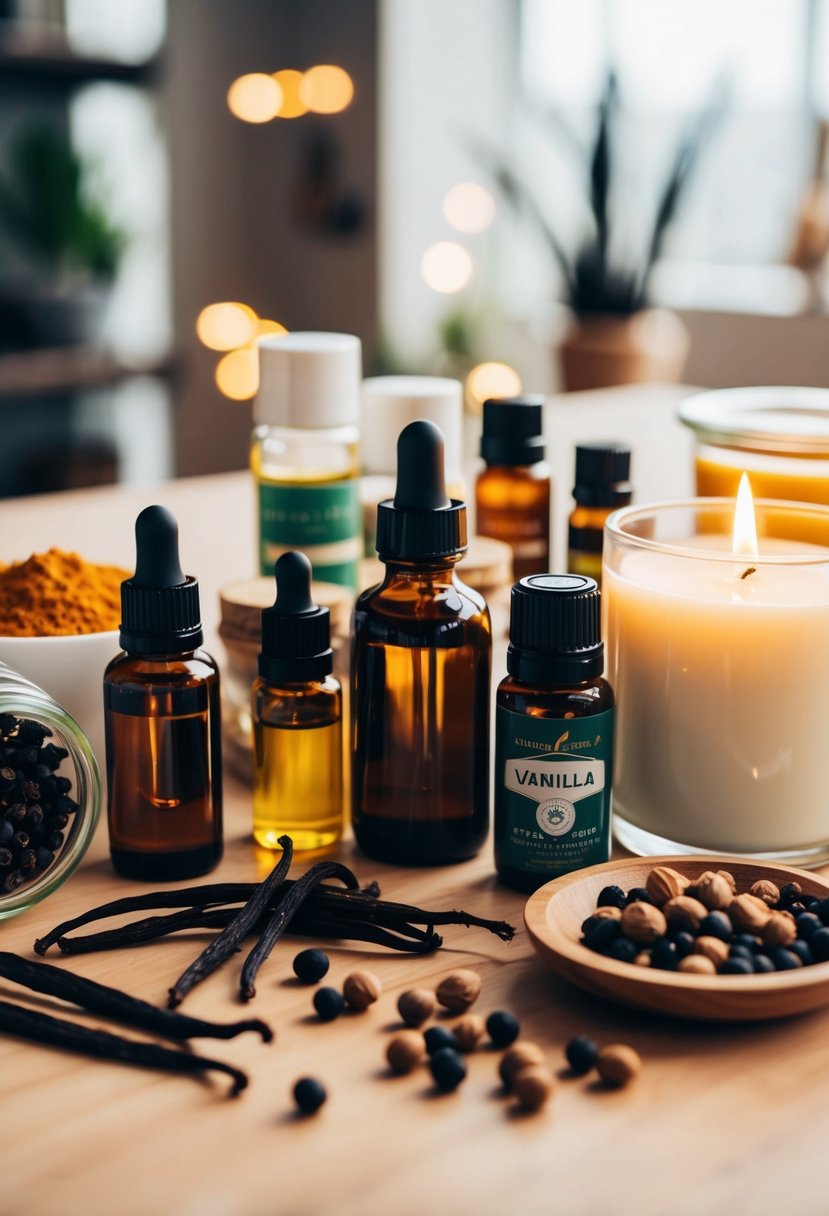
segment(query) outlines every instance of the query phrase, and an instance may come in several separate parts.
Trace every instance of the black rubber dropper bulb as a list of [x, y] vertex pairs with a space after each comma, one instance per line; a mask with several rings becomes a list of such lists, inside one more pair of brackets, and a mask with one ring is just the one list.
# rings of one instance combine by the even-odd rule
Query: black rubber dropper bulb
[[395, 497], [378, 505], [377, 548], [381, 560], [425, 560], [458, 555], [466, 549], [466, 506], [462, 501], [450, 499], [446, 492], [444, 462], [444, 441], [440, 429], [428, 420], [416, 420], [406, 426], [397, 438], [397, 479]]
[[311, 593], [312, 566], [306, 555], [299, 551], [291, 551], [281, 555], [275, 564], [276, 596], [274, 604], [262, 611], [262, 646], [258, 662], [260, 676], [272, 683], [320, 680], [333, 670], [333, 654], [330, 644], [330, 616], [328, 608], [315, 605]]
[[198, 581], [182, 572], [179, 555], [177, 522], [170, 511], [157, 504], [144, 509], [136, 519], [136, 570], [132, 578], [124, 581], [121, 586], [122, 615], [120, 644], [128, 653], [148, 655], [182, 654], [199, 646], [203, 639], [200, 616]]

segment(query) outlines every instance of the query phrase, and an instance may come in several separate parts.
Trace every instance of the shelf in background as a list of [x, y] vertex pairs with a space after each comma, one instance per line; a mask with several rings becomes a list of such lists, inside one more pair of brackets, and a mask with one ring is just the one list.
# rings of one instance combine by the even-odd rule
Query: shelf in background
[[151, 83], [158, 74], [159, 58], [155, 57], [135, 64], [102, 57], [79, 54], [69, 44], [60, 31], [42, 27], [29, 27], [23, 22], [0, 22], [0, 84], [21, 83], [50, 87], [71, 88], [94, 81], [111, 81], [142, 85]]
[[0, 354], [0, 400], [35, 395], [77, 391], [104, 387], [140, 375], [169, 376], [173, 369], [173, 361], [170, 355], [144, 362], [129, 363], [105, 350], [87, 347], [64, 347], [59, 348]]

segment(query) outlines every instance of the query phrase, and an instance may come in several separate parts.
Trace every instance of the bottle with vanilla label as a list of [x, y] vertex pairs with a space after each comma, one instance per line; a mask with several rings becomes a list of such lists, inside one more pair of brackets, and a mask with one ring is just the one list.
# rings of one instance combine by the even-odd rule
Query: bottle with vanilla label
[[614, 700], [613, 690], [602, 675], [604, 663], [600, 626], [600, 593], [594, 579], [579, 575], [540, 574], [523, 578], [512, 587], [508, 674], [498, 687], [496, 702], [495, 803], [495, 861], [500, 882], [526, 893], [565, 873], [609, 860]]

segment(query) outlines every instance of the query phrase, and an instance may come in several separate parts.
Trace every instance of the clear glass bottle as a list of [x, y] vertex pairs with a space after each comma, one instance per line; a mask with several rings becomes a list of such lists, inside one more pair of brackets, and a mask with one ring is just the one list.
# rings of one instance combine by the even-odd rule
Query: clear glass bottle
[[415, 421], [403, 430], [398, 442], [398, 478], [395, 499], [379, 504], [377, 548], [387, 572], [381, 585], [360, 595], [356, 605], [352, 665], [352, 813], [355, 836], [362, 850], [372, 857], [398, 864], [440, 864], [468, 859], [480, 850], [488, 831], [491, 626], [484, 599], [460, 580], [453, 569], [466, 546], [465, 505], [445, 495], [441, 431], [428, 421]]
[[257, 489], [259, 532], [258, 544], [260, 573], [269, 574], [281, 553], [300, 547], [312, 561], [317, 579], [347, 585], [356, 590], [362, 547], [362, 526], [359, 487], [359, 399], [361, 368], [360, 341], [354, 336], [341, 334], [295, 333], [264, 338], [259, 345], [260, 385], [254, 405], [254, 426], [249, 459]]
[[135, 575], [122, 585], [121, 653], [110, 662], [104, 676], [104, 694], [110, 847], [114, 868], [125, 877], [147, 880], [168, 880], [195, 877], [213, 869], [222, 856], [221, 716], [218, 667], [203, 648], [197, 580], [185, 577], [179, 564], [177, 526], [171, 514], [160, 506], [146, 507], [136, 521], [137, 562]]
[[343, 834], [342, 692], [339, 683], [331, 674], [334, 654], [330, 646], [329, 609], [316, 606], [311, 599], [311, 565], [301, 552], [288, 552], [275, 563], [277, 598], [273, 606], [262, 611], [262, 648], [259, 660], [259, 675], [252, 687], [254, 751], [253, 803], [255, 840], [266, 848], [279, 849], [278, 837], [289, 834], [297, 851], [329, 847]]
[[573, 494], [576, 504], [568, 519], [568, 571], [593, 578], [601, 588], [604, 527], [605, 521], [614, 510], [631, 502], [632, 488], [629, 480], [631, 452], [626, 444], [603, 441], [598, 443], [577, 445], [576, 453], [575, 483]]
[[485, 401], [483, 409], [483, 432], [481, 442], [481, 455], [487, 465], [476, 482], [476, 530], [478, 534], [507, 542], [512, 547], [514, 576], [518, 578], [548, 570], [550, 566], [551, 481], [542, 432], [542, 401], [538, 398], [521, 397]]

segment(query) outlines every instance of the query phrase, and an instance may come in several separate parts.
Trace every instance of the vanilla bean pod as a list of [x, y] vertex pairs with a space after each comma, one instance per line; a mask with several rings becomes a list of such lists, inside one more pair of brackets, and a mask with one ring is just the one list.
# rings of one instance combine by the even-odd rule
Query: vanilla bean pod
[[240, 985], [240, 994], [246, 1002], [255, 996], [255, 977], [277, 942], [287, 929], [294, 915], [314, 889], [327, 878], [338, 878], [349, 887], [355, 889], [359, 888], [359, 881], [353, 872], [339, 862], [326, 861], [315, 864], [296, 881], [292, 888], [287, 892], [243, 964]]
[[278, 863], [264, 881], [258, 885], [250, 898], [229, 924], [219, 933], [182, 974], [169, 991], [168, 1008], [175, 1008], [193, 987], [202, 981], [239, 949], [241, 941], [266, 909], [269, 901], [283, 882], [291, 863], [293, 852], [293, 843], [289, 836], [281, 836], [278, 841], [283, 851]]
[[105, 1059], [167, 1072], [200, 1076], [210, 1071], [219, 1071], [231, 1077], [233, 1082], [228, 1096], [236, 1096], [247, 1087], [248, 1079], [245, 1073], [223, 1062], [157, 1045], [124, 1038], [105, 1031], [91, 1029], [68, 1020], [58, 1018], [7, 1002], [0, 1001], [0, 1031], [37, 1043], [61, 1048], [84, 1056]]
[[386, 900], [378, 900], [361, 892], [344, 891], [336, 893], [353, 906], [360, 908], [361, 914], [370, 919], [377, 915], [383, 924], [388, 924], [389, 920], [397, 918], [403, 921], [432, 925], [462, 925], [466, 927], [482, 927], [505, 941], [511, 941], [516, 933], [515, 927], [506, 922], [482, 918], [468, 913], [462, 910], [434, 911]]
[[273, 1040], [273, 1030], [259, 1019], [250, 1019], [228, 1024], [220, 1024], [161, 1009], [147, 1002], [116, 989], [48, 964], [31, 962], [9, 952], [0, 952], [0, 977], [34, 991], [68, 1001], [85, 1010], [146, 1031], [177, 1040], [199, 1037], [229, 1039], [247, 1031], [258, 1032], [266, 1043]]
[[291, 922], [290, 933], [300, 936], [348, 941], [360, 941], [380, 945], [399, 952], [417, 954], [433, 953], [443, 945], [443, 938], [438, 933], [402, 936], [401, 931], [385, 929], [375, 924], [367, 922], [350, 922], [345, 928], [342, 921], [316, 916], [311, 912], [307, 917], [301, 912]]

